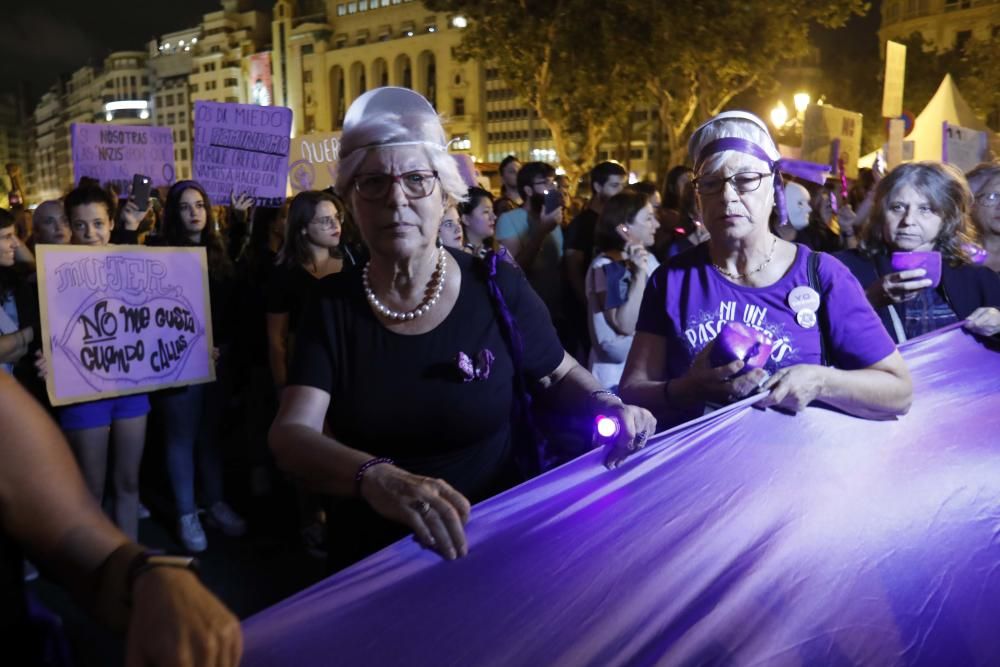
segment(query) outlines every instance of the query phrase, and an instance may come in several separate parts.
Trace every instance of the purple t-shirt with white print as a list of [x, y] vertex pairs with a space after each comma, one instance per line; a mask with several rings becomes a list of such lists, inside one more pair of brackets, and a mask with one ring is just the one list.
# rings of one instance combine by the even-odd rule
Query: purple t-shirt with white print
[[801, 327], [788, 303], [789, 293], [798, 286], [808, 287], [808, 247], [799, 244], [794, 262], [784, 276], [772, 285], [760, 288], [737, 285], [727, 280], [713, 267], [708, 254], [708, 244], [704, 243], [673, 258], [654, 272], [647, 284], [637, 324], [637, 330], [665, 337], [667, 341], [667, 376], [675, 379], [688, 371], [694, 358], [717, 334], [722, 325], [730, 321], [738, 321], [764, 333], [775, 343], [765, 370], [772, 373], [780, 368], [798, 364], [819, 364], [821, 360], [821, 325], [828, 323], [828, 361], [835, 367], [846, 370], [866, 368], [888, 357], [896, 348], [856, 279], [840, 261], [827, 254], [821, 254], [817, 268], [820, 297], [817, 325], [810, 327]]

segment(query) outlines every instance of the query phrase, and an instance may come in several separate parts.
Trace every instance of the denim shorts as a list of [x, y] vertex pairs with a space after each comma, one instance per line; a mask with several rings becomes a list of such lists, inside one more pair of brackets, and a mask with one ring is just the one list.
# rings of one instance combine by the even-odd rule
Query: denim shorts
[[147, 393], [130, 395], [92, 401], [56, 408], [57, 417], [60, 425], [64, 431], [71, 431], [88, 429], [112, 425], [112, 421], [147, 415], [150, 410], [150, 404]]

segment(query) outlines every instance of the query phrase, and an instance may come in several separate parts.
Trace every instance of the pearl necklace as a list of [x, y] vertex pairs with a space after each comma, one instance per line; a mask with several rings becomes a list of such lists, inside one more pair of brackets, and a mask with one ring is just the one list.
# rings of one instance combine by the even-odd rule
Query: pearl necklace
[[365, 264], [363, 271], [363, 286], [367, 300], [373, 309], [384, 317], [396, 321], [410, 321], [427, 313], [438, 301], [443, 290], [446, 273], [446, 262], [447, 254], [443, 247], [439, 249], [439, 258], [434, 272], [425, 290], [425, 297], [417, 307], [407, 312], [394, 311], [383, 304], [376, 296], [371, 288], [369, 280], [369, 271], [370, 261]]
[[768, 257], [758, 266], [745, 274], [733, 273], [713, 262], [713, 265], [720, 273], [728, 278], [735, 280], [743, 280], [763, 270], [772, 261], [775, 251], [777, 242], [777, 238], [774, 238]]

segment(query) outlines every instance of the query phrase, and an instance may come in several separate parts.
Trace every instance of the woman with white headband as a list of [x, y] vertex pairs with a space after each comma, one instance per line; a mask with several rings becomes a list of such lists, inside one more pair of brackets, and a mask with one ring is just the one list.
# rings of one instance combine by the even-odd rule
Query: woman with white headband
[[649, 411], [621, 403], [563, 351], [544, 305], [519, 273], [495, 257], [486, 261], [436, 244], [444, 210], [463, 200], [468, 189], [446, 149], [444, 132], [436, 112], [424, 98], [408, 89], [385, 87], [366, 92], [352, 104], [344, 120], [336, 189], [343, 195], [372, 257], [362, 268], [327, 277], [318, 285], [313, 303], [304, 308], [294, 360], [269, 441], [280, 465], [320, 492], [335, 498], [329, 521], [332, 566], [342, 567], [412, 531], [419, 542], [449, 560], [464, 555], [468, 548], [464, 530], [471, 504], [519, 482], [511, 410], [526, 412], [525, 385], [537, 385], [566, 409], [600, 411], [617, 419], [621, 429], [607, 460], [614, 466], [631, 450], [641, 446], [656, 427]]
[[[709, 240], [675, 257], [653, 274], [646, 288], [635, 337], [621, 382], [622, 396], [653, 411], [663, 423], [676, 424], [702, 414], [707, 406], [733, 402], [763, 388], [771, 393], [757, 405], [800, 411], [815, 400], [861, 417], [884, 418], [907, 412], [913, 390], [906, 366], [850, 272], [835, 258], [780, 239], [769, 230], [769, 217], [775, 205], [782, 220], [787, 215], [779, 170], [788, 168], [763, 123], [750, 113], [734, 111], [720, 114], [696, 130], [688, 145], [695, 168], [694, 188]], [[808, 164], [796, 163], [794, 174], [807, 177]]]

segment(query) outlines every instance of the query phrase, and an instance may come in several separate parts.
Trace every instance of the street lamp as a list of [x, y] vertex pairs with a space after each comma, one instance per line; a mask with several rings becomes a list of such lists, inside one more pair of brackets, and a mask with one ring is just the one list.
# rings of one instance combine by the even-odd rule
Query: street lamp
[[798, 115], [800, 115], [804, 113], [811, 101], [810, 95], [805, 92], [800, 92], [793, 95], [794, 106]]
[[460, 15], [453, 17], [452, 22], [453, 27], [457, 28], [462, 29], [466, 28], [468, 24], [468, 20], [463, 16]]
[[770, 118], [773, 125], [778, 129], [782, 128], [788, 120], [789, 114], [787, 107], [779, 100], [775, 107], [770, 111]]

